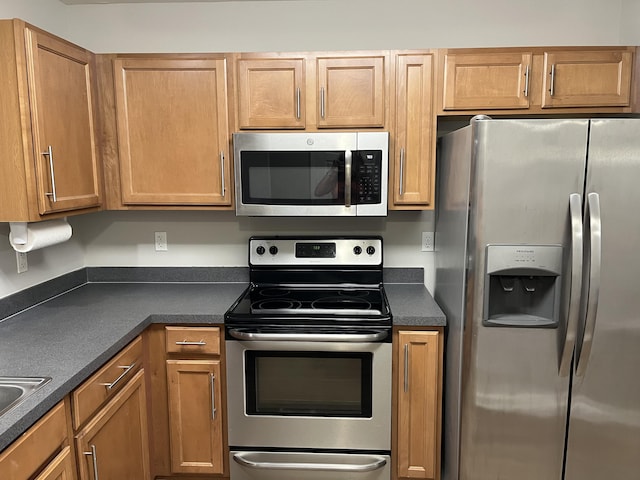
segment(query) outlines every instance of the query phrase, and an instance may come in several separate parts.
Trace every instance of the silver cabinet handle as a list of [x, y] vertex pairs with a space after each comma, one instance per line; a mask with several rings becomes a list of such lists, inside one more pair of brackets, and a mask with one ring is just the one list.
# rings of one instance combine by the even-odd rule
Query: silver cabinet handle
[[300, 87], [296, 87], [296, 117], [299, 121], [301, 117], [301, 92]]
[[380, 341], [388, 337], [388, 332], [384, 331], [362, 334], [317, 334], [277, 333], [256, 333], [234, 329], [230, 329], [229, 334], [234, 338], [239, 340], [258, 341], [288, 341], [311, 342], [345, 342], [350, 343]]
[[556, 65], [552, 63], [551, 67], [550, 76], [550, 86], [549, 90], [550, 96], [554, 96], [555, 92], [555, 75]]
[[586, 303], [585, 325], [582, 345], [579, 352], [576, 369], [576, 375], [581, 376], [585, 373], [590, 356], [596, 324], [600, 285], [601, 263], [601, 221], [599, 195], [596, 193], [589, 193], [587, 197], [588, 209], [590, 248], [589, 256], [590, 260], [589, 285]]
[[399, 182], [399, 195], [402, 196], [404, 195], [404, 175], [405, 153], [405, 149], [401, 147], [400, 152], [400, 161]]
[[45, 193], [45, 195], [51, 198], [54, 203], [57, 202], [57, 196], [55, 180], [54, 163], [53, 155], [52, 151], [52, 147], [53, 146], [49, 145], [47, 150], [41, 154], [48, 157], [48, 159], [51, 181], [52, 192]]
[[111, 390], [136, 366], [135, 362], [130, 365], [126, 366], [119, 366], [118, 368], [124, 369], [124, 370], [121, 375], [116, 378], [113, 382], [109, 383], [100, 383], [100, 385], [106, 386], [107, 390]]
[[221, 177], [221, 196], [224, 197], [225, 195], [226, 188], [225, 179], [225, 163], [224, 152], [221, 151], [220, 154]]
[[175, 344], [181, 346], [204, 346], [207, 344], [204, 340], [196, 341], [189, 341], [185, 340], [183, 341], [176, 341]]
[[90, 445], [91, 451], [89, 452], [82, 452], [87, 456], [92, 456], [93, 469], [94, 473], [94, 480], [99, 480], [97, 461], [97, 453], [95, 445], [91, 444], [93, 445]]
[[325, 117], [325, 88], [321, 86], [320, 93], [320, 110], [321, 118], [324, 119]]
[[409, 376], [408, 372], [409, 368], [409, 345], [405, 343], [404, 348], [404, 392], [408, 392], [409, 384]]
[[524, 96], [528, 98], [529, 93], [530, 77], [530, 65], [527, 65], [525, 71], [525, 81]]
[[216, 410], [215, 401], [215, 374], [211, 373], [210, 376], [210, 383], [211, 403], [212, 406], [211, 409], [212, 420], [215, 419]]
[[[371, 462], [364, 464], [334, 463], [306, 462], [259, 461], [253, 454], [260, 452], [241, 452], [233, 454], [233, 460], [242, 466], [254, 469], [267, 469], [313, 471], [356, 472], [369, 472], [377, 470], [385, 466], [387, 462], [384, 457], [372, 455], [370, 458]], [[260, 454], [259, 459], [265, 456]], [[256, 458], [255, 461], [252, 457]]]
[[571, 229], [571, 271], [569, 297], [569, 305], [567, 315], [565, 337], [560, 355], [559, 375], [563, 377], [567, 376], [570, 372], [573, 354], [577, 333], [580, 305], [580, 298], [582, 287], [583, 236], [582, 215], [582, 200], [580, 194], [574, 193], [569, 196], [569, 202]]
[[351, 183], [352, 179], [352, 151], [348, 150], [345, 153], [345, 186], [344, 190], [345, 200], [345, 207], [351, 207], [351, 199], [352, 187]]

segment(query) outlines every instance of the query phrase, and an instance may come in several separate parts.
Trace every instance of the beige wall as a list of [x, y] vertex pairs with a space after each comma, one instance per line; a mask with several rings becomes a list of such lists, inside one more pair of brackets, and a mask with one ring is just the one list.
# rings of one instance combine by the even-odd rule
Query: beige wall
[[[18, 17], [98, 52], [255, 51], [329, 50], [528, 45], [594, 45], [638, 43], [640, 15], [637, 0], [543, 0], [525, 2], [513, 0], [361, 0], [258, 1], [163, 4], [65, 5], [56, 0], [0, 0], [0, 18]], [[75, 237], [69, 243], [29, 254], [30, 271], [20, 275], [15, 274], [15, 258], [6, 238], [8, 228], [0, 223], [0, 298], [84, 265], [246, 265], [246, 239], [253, 234], [306, 233], [379, 233], [385, 237], [387, 266], [425, 266], [425, 284], [431, 288], [434, 274], [433, 254], [420, 252], [420, 232], [433, 229], [433, 212], [393, 212], [385, 219], [236, 219], [232, 213], [198, 212], [106, 212], [71, 219]], [[168, 231], [169, 252], [156, 253], [152, 248], [153, 231]]]

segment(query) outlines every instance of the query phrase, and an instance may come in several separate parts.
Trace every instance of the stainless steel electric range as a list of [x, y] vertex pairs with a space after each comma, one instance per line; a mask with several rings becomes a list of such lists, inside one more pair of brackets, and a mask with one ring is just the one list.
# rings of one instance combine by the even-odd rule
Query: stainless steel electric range
[[225, 315], [225, 326], [231, 480], [303, 479], [316, 480], [343, 480], [355, 478], [370, 480], [388, 480], [390, 476], [389, 456], [391, 440], [391, 335], [392, 317], [382, 282], [383, 251], [381, 237], [252, 237], [249, 242], [250, 285]]

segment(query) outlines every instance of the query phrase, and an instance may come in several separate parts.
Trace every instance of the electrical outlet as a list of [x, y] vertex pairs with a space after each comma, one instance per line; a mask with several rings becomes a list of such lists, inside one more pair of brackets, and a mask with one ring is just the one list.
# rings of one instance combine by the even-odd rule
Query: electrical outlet
[[167, 236], [166, 232], [155, 232], [155, 250], [158, 251], [167, 251], [168, 249]]
[[25, 252], [16, 252], [17, 272], [19, 274], [28, 271], [28, 266], [27, 253]]
[[435, 244], [434, 232], [422, 232], [422, 236], [421, 251], [428, 252], [433, 252], [434, 250], [434, 242]]

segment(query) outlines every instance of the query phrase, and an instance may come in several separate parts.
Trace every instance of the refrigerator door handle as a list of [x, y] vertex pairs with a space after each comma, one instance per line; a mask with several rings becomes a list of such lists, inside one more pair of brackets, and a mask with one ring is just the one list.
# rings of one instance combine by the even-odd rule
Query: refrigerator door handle
[[560, 358], [559, 375], [563, 377], [568, 376], [571, 370], [571, 365], [577, 334], [578, 324], [580, 309], [580, 298], [582, 287], [583, 238], [582, 211], [582, 200], [580, 194], [574, 193], [569, 196], [571, 239], [571, 283], [569, 295], [569, 306], [567, 315], [565, 337], [562, 347]]
[[588, 294], [586, 306], [585, 325], [581, 348], [580, 347], [576, 367], [576, 376], [583, 376], [586, 370], [591, 350], [596, 325], [601, 275], [601, 221], [599, 195], [596, 193], [589, 193], [587, 197], [587, 203], [589, 227], [590, 249], [589, 255], [590, 265]]

